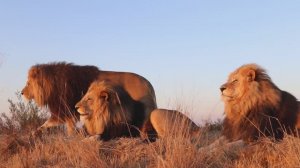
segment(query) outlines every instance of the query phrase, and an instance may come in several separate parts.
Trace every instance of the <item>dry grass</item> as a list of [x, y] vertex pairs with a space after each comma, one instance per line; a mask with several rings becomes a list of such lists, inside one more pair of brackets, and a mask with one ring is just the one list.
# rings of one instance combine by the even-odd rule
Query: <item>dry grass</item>
[[[213, 152], [209, 151], [199, 151], [199, 148], [206, 146], [220, 136], [220, 123], [209, 123], [203, 126], [201, 134], [196, 138], [192, 138], [185, 134], [185, 128], [181, 127], [180, 122], [173, 123], [176, 125], [169, 133], [169, 135], [152, 143], [145, 142], [138, 138], [121, 138], [105, 142], [99, 141], [82, 141], [83, 137], [79, 136], [68, 138], [61, 133], [54, 132], [44, 135], [39, 139], [29, 139], [30, 130], [26, 129], [10, 128], [16, 131], [9, 132], [3, 119], [0, 123], [1, 129], [7, 129], [0, 132], [0, 167], [83, 167], [98, 167], [102, 168], [121, 167], [144, 167], [173, 168], [178, 167], [182, 168], [217, 167], [235, 167], [239, 168], [250, 167], [256, 168], [265, 167], [298, 167], [300, 164], [300, 139], [295, 137], [287, 136], [281, 143], [276, 143], [264, 138], [262, 142], [236, 150], [229, 149], [222, 146], [217, 146]], [[9, 117], [5, 120], [10, 121]], [[15, 125], [19, 125], [18, 121]]]
[[138, 138], [121, 138], [105, 142], [85, 141], [80, 141], [84, 138], [80, 136], [76, 137], [68, 138], [61, 134], [51, 134], [45, 135], [40, 139], [36, 139], [31, 141], [28, 135], [16, 134], [11, 135], [1, 135], [0, 138], [1, 145], [0, 146], [1, 157], [0, 162], [1, 162], [0, 167], [196, 167], [208, 165], [204, 163], [202, 157], [197, 154], [197, 140], [192, 141], [187, 137], [172, 135], [152, 143], [145, 142]]
[[296, 167], [300, 165], [300, 139], [295, 137], [287, 136], [281, 143], [274, 143], [267, 139], [260, 143], [237, 150], [232, 151], [220, 146], [213, 152], [199, 152], [199, 147], [204, 146], [214, 139], [206, 132], [200, 135], [199, 139], [193, 140], [176, 133], [159, 140], [153, 143], [144, 142], [138, 138], [121, 138], [105, 142], [99, 141], [91, 141], [83, 142], [81, 136], [68, 138], [61, 134], [51, 134], [43, 136], [41, 139], [30, 141], [29, 136], [20, 134], [4, 135], [0, 135], [0, 167], [105, 167], [147, 167], [170, 168], [178, 167], [182, 168], [215, 167], [236, 167], [240, 168], [249, 167]]

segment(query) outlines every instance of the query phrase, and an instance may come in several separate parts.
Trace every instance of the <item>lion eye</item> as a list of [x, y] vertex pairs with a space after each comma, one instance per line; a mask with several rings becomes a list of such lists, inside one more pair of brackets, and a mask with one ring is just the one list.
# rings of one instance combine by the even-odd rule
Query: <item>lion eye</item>
[[92, 99], [91, 98], [87, 98], [87, 101], [92, 101]]
[[238, 82], [238, 80], [236, 79], [234, 80], [230, 83], [234, 84]]

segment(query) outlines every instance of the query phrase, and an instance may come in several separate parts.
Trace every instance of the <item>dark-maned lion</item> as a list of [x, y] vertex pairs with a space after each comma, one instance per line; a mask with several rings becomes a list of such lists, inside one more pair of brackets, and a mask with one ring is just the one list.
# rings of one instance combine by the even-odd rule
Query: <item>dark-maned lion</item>
[[50, 109], [51, 117], [37, 130], [40, 132], [46, 128], [66, 123], [68, 134], [72, 134], [75, 129], [75, 124], [80, 115], [76, 112], [75, 105], [82, 97], [86, 92], [91, 83], [95, 80], [101, 81], [102, 80], [109, 80], [115, 82], [125, 89], [132, 98], [140, 104], [140, 115], [145, 115], [145, 118], [156, 106], [155, 94], [152, 85], [144, 78], [134, 73], [122, 72], [102, 71], [94, 66], [82, 66], [61, 62], [58, 63], [38, 64], [31, 67], [28, 74], [28, 80], [26, 85], [22, 92], [25, 98], [34, 100], [40, 106], [46, 106]]
[[182, 133], [194, 138], [200, 134], [200, 128], [190, 119], [182, 113], [174, 110], [158, 109], [156, 109], [151, 112], [150, 117], [151, 124], [152, 124], [159, 137], [163, 138], [164, 137], [165, 137], [173, 132], [178, 133], [177, 131], [181, 131], [179, 132]]
[[[103, 140], [109, 140], [113, 138], [125, 136], [130, 137], [135, 137], [140, 135], [140, 130], [143, 127], [145, 119], [149, 114], [145, 114], [144, 108], [144, 104], [138, 101], [134, 100], [132, 96], [133, 94], [126, 90], [120, 84], [113, 81], [108, 81], [98, 80], [93, 82], [85, 95], [76, 105], [77, 110], [80, 114], [80, 119], [83, 123], [89, 135], [94, 136]], [[136, 92], [141, 92], [139, 84], [136, 84]], [[150, 87], [145, 85], [145, 89], [148, 90], [147, 87]], [[129, 90], [132, 92], [135, 90]]]
[[39, 107], [47, 106], [51, 113], [51, 117], [38, 129], [38, 133], [39, 132], [49, 127], [58, 126], [58, 125], [66, 123], [68, 134], [72, 134], [75, 129], [75, 124], [79, 116], [76, 112], [74, 107], [76, 103], [84, 94], [87, 90], [91, 82], [95, 80], [99, 73], [98, 67], [92, 66], [84, 66], [74, 65], [69, 63], [59, 62], [61, 63], [38, 64], [31, 67], [28, 73], [28, 79], [26, 85], [21, 92], [24, 97], [30, 100], [32, 99], [36, 102]]
[[223, 133], [227, 140], [231, 141], [242, 140], [247, 143], [255, 141], [262, 136], [265, 137], [270, 137], [280, 141], [283, 137], [285, 132], [289, 134], [295, 134], [298, 112], [298, 103], [296, 98], [288, 92], [280, 90], [272, 81], [263, 68], [255, 64], [248, 64], [242, 66], [230, 74], [227, 82], [220, 87], [220, 88], [225, 106], [225, 119], [223, 125], [224, 128]]

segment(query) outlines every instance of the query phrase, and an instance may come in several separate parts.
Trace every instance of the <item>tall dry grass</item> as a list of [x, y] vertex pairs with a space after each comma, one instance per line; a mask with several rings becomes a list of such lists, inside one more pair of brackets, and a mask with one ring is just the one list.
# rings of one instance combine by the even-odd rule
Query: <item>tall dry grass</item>
[[[57, 132], [53, 132], [44, 135], [39, 139], [31, 139], [29, 135], [31, 130], [38, 125], [34, 122], [29, 122], [26, 120], [35, 121], [44, 120], [38, 109], [34, 105], [24, 109], [21, 101], [16, 103], [11, 101], [11, 106], [15, 107], [10, 109], [10, 114], [3, 118], [2, 116], [0, 122], [0, 167], [94, 167], [106, 168], [117, 167], [144, 167], [167, 168], [190, 168], [209, 167], [213, 168], [218, 167], [238, 167], [236, 168], [253, 167], [257, 168], [264, 167], [299, 167], [300, 163], [300, 139], [288, 135], [282, 142], [275, 143], [265, 138], [259, 143], [236, 150], [231, 149], [221, 145], [217, 146], [215, 151], [204, 151], [198, 149], [211, 143], [220, 136], [221, 123], [211, 123], [201, 126], [201, 133], [196, 137], [189, 137], [180, 121], [176, 121], [172, 130], [169, 131], [167, 136], [152, 143], [145, 142], [138, 138], [120, 138], [105, 142], [99, 141], [82, 141], [83, 136], [66, 137], [63, 133]], [[38, 113], [34, 118], [20, 116], [31, 114], [33, 110]], [[18, 115], [14, 113], [20, 113], [24, 115]]]

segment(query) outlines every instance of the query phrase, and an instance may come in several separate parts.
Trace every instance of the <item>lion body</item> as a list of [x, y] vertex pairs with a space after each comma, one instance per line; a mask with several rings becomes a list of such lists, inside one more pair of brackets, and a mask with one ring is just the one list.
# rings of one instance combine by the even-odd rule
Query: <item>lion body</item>
[[[146, 114], [145, 108], [143, 103], [138, 100], [133, 99], [136, 98], [144, 98], [148, 96], [153, 97], [147, 94], [142, 96], [138, 94], [130, 93], [135, 91], [133, 90], [125, 90], [131, 87], [130, 86], [126, 86], [120, 82], [115, 83], [115, 81], [105, 80], [103, 81], [101, 77], [100, 79], [92, 83], [88, 91], [85, 95], [76, 105], [77, 109], [80, 114], [80, 119], [83, 123], [90, 136], [99, 135], [102, 140], [107, 140], [118, 137], [126, 136], [135, 137], [140, 135], [140, 131], [144, 126], [145, 122], [149, 116], [149, 114]], [[138, 79], [137, 81], [131, 80], [131, 82], [138, 82], [132, 85], [136, 87], [136, 92], [143, 93], [138, 88], [144, 87], [145, 91], [144, 93], [148, 91], [149, 86], [142, 84]], [[154, 104], [150, 101], [154, 108]]]
[[199, 135], [200, 131], [200, 128], [190, 119], [182, 113], [174, 110], [158, 109], [156, 109], [151, 112], [150, 119], [151, 123], [158, 135], [158, 136], [162, 138], [165, 137], [173, 132], [177, 132], [181, 130], [182, 132], [183, 133], [188, 135], [192, 137]]
[[280, 141], [283, 137], [285, 132], [291, 134], [295, 133], [298, 113], [298, 103], [296, 98], [289, 93], [281, 90], [272, 82], [270, 77], [266, 74], [265, 70], [255, 64], [248, 64], [243, 66], [242, 66], [229, 75], [228, 82], [221, 86], [222, 96], [225, 106], [225, 117], [223, 125], [224, 129], [222, 134], [230, 141], [234, 141], [242, 139], [246, 142], [251, 142], [256, 140], [260, 137], [270, 137]]
[[79, 117], [79, 113], [76, 112], [75, 105], [83, 96], [87, 91], [91, 83], [96, 80], [100, 81], [103, 80], [108, 80], [118, 84], [125, 89], [132, 98], [140, 104], [141, 115], [148, 115], [152, 110], [156, 108], [156, 103], [154, 89], [148, 80], [134, 73], [122, 72], [101, 71], [96, 66], [81, 66], [59, 62], [61, 63], [38, 64], [30, 68], [28, 75], [28, 80], [27, 84], [22, 91], [22, 94], [28, 99], [33, 99], [40, 106], [44, 106], [48, 107], [51, 113], [51, 117], [37, 130], [42, 130], [46, 128], [55, 126], [66, 123], [68, 134], [72, 134], [75, 129], [75, 124]]

